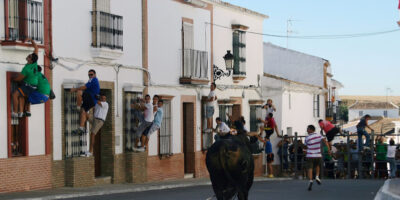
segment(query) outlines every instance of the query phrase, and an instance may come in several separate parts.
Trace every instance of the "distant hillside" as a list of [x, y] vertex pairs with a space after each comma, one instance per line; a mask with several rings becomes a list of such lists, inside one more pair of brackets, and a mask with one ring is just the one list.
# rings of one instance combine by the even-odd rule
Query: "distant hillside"
[[[353, 104], [357, 101], [371, 101], [386, 102], [386, 96], [360, 96], [342, 95], [344, 96], [340, 96], [340, 98], [344, 104], [345, 104], [349, 106]], [[400, 96], [388, 96], [387, 98], [389, 102], [391, 102], [397, 105], [400, 105]]]

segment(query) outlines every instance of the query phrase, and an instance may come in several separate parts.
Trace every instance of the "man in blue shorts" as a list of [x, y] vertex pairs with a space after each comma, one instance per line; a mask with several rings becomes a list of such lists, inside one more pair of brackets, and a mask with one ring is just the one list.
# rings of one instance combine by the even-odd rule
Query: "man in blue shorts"
[[[11, 115], [14, 118], [20, 118], [24, 116], [24, 112], [25, 104], [26, 99], [37, 89], [38, 81], [38, 77], [37, 75], [38, 71], [37, 67], [38, 53], [38, 47], [33, 39], [28, 39], [32, 44], [34, 48], [34, 52], [26, 57], [27, 63], [22, 70], [18, 75], [13, 81], [21, 83], [17, 90], [14, 91], [12, 95], [13, 103], [13, 109]], [[31, 116], [29, 111], [25, 113], [26, 116]]]
[[[80, 126], [76, 133], [80, 134], [85, 133], [85, 127], [88, 117], [87, 115], [90, 110], [91, 109], [97, 104], [97, 100], [99, 96], [100, 91], [100, 87], [99, 82], [96, 76], [96, 71], [92, 69], [90, 69], [88, 73], [89, 79], [89, 81], [84, 85], [78, 88], [73, 88], [72, 87], [71, 92], [78, 92], [77, 97], [77, 106], [79, 110], [80, 108]], [[82, 93], [83, 90], [83, 95]]]

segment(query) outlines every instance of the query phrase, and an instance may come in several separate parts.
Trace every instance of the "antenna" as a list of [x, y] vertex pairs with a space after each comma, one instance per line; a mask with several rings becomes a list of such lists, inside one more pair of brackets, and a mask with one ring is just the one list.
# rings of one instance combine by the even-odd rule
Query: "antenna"
[[287, 21], [287, 32], [286, 30], [287, 34], [286, 35], [287, 43], [286, 47], [289, 48], [289, 38], [290, 34], [298, 34], [298, 32], [296, 31], [294, 31], [291, 29], [293, 24], [292, 23], [292, 22], [299, 21], [301, 20], [292, 20], [290, 17]]

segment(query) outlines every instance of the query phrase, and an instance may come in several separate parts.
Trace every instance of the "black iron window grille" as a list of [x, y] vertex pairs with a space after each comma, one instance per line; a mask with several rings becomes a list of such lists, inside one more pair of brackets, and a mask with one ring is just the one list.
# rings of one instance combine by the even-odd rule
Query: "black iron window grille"
[[92, 17], [92, 46], [95, 47], [100, 48], [104, 47], [112, 49], [123, 50], [123, 17], [100, 11], [91, 11]]

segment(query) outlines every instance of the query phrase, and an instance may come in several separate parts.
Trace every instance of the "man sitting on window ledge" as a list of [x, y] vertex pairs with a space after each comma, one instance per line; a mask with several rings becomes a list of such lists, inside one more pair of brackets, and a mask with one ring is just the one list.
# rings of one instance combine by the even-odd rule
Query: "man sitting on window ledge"
[[[79, 111], [80, 109], [80, 126], [78, 130], [76, 131], [78, 134], [82, 134], [86, 132], [85, 128], [88, 117], [88, 112], [97, 104], [97, 100], [99, 96], [100, 91], [100, 87], [96, 74], [95, 70], [91, 69], [88, 71], [89, 81], [84, 85], [78, 88], [73, 88], [72, 87], [71, 92], [78, 92], [77, 97], [77, 107]], [[83, 95], [82, 93], [83, 90]]]
[[[37, 77], [38, 69], [37, 65], [38, 55], [38, 47], [33, 39], [28, 39], [32, 44], [34, 50], [32, 54], [30, 54], [26, 57], [27, 63], [22, 70], [14, 80], [16, 82], [20, 82], [20, 85], [17, 90], [14, 91], [12, 95], [13, 101], [13, 110], [11, 115], [14, 119], [18, 117], [20, 118], [24, 116], [24, 112], [25, 102], [32, 92], [33, 92], [37, 89], [38, 81], [38, 75]], [[25, 116], [31, 116], [31, 113], [29, 111], [25, 111]]]

